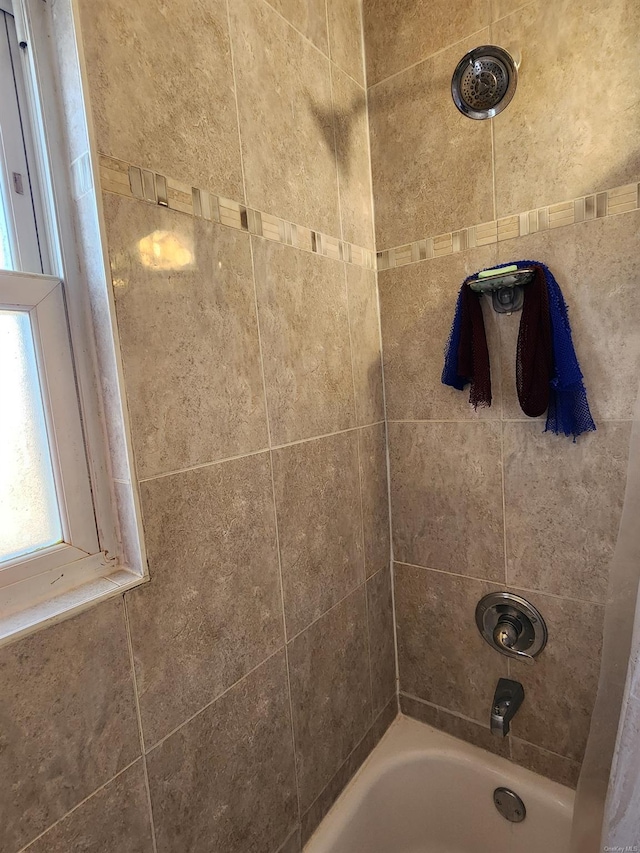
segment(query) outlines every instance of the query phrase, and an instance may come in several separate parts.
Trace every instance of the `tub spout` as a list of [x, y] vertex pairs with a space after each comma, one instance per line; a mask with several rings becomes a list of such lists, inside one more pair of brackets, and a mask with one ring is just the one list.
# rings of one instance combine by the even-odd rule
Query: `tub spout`
[[524, 689], [520, 683], [506, 678], [500, 678], [497, 685], [493, 700], [490, 723], [491, 733], [497, 736], [504, 737], [509, 733], [511, 721], [524, 700]]

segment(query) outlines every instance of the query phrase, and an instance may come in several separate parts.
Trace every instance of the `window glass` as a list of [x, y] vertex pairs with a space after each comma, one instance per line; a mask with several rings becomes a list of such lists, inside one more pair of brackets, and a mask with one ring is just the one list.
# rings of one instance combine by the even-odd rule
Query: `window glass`
[[0, 397], [3, 411], [0, 420], [0, 561], [22, 556], [61, 541], [63, 534], [56, 493], [55, 483], [30, 318], [26, 311], [0, 310]]

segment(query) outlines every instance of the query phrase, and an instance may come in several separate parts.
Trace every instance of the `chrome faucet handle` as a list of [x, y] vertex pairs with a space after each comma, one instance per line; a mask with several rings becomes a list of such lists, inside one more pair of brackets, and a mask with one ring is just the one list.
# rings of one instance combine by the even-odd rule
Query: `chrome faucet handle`
[[484, 640], [500, 653], [506, 656], [519, 659], [529, 665], [533, 664], [536, 658], [543, 650], [547, 641], [547, 629], [543, 617], [535, 607], [521, 597], [509, 592], [493, 592], [483, 597], [478, 603], [475, 613], [476, 624]]
[[509, 653], [519, 658], [525, 663], [530, 666], [535, 665], [535, 658], [525, 652], [519, 650], [513, 649], [509, 649]]
[[503, 616], [498, 622], [493, 633], [493, 638], [496, 645], [502, 649], [507, 655], [519, 658], [529, 665], [535, 664], [534, 658], [530, 655], [523, 651], [516, 649], [515, 645], [518, 641], [522, 633], [522, 625], [518, 619], [510, 616]]

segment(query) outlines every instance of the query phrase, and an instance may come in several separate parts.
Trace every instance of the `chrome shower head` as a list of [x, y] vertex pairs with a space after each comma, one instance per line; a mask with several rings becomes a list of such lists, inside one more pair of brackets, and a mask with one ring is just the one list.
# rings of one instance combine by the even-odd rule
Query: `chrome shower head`
[[460, 112], [472, 119], [484, 119], [493, 117], [506, 108], [513, 97], [517, 83], [517, 67], [512, 57], [506, 50], [494, 45], [485, 45], [474, 49], [465, 55], [458, 64], [452, 79], [452, 97]]

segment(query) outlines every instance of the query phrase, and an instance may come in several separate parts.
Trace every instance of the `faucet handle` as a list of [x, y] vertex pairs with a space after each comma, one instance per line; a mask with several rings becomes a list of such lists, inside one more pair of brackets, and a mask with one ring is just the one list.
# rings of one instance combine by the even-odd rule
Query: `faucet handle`
[[476, 624], [484, 640], [496, 650], [506, 656], [519, 659], [530, 666], [544, 648], [547, 640], [547, 629], [543, 617], [535, 607], [521, 597], [509, 592], [493, 592], [483, 597], [478, 603], [475, 613]]
[[493, 632], [493, 639], [496, 645], [508, 655], [519, 658], [529, 665], [533, 665], [535, 662], [534, 657], [514, 647], [523, 633], [523, 625], [519, 619], [510, 614], [503, 614], [500, 618]]
[[509, 653], [516, 656], [529, 666], [535, 665], [535, 658], [525, 652], [515, 649], [510, 649]]

